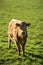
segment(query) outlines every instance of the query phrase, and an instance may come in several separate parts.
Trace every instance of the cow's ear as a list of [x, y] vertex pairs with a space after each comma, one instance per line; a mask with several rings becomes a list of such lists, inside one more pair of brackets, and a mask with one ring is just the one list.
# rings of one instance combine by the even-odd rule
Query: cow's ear
[[32, 24], [30, 23], [26, 23], [26, 26], [30, 26]]
[[15, 24], [18, 26], [20, 26], [20, 24], [18, 23]]

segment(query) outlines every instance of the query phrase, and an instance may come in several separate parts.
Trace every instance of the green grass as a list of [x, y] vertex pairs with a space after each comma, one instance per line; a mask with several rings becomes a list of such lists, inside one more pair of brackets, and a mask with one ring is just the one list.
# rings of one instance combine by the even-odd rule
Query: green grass
[[[0, 0], [0, 65], [43, 65], [43, 0]], [[27, 29], [28, 31], [28, 39], [26, 45], [25, 52], [26, 56], [24, 58], [21, 54], [21, 56], [18, 56], [18, 52], [16, 52], [16, 47], [14, 43], [12, 44], [10, 49], [8, 49], [8, 37], [7, 33], [8, 29], [8, 24], [11, 19], [13, 19], [14, 18], [26, 21], [26, 22], [30, 22], [31, 24], [31, 26]]]

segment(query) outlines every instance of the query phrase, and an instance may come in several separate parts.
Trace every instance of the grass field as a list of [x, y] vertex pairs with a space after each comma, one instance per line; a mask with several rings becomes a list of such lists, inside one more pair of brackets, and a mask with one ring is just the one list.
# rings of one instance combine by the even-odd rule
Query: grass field
[[[0, 65], [43, 65], [43, 0], [0, 0]], [[21, 52], [21, 56], [18, 56], [18, 52], [16, 52], [16, 47], [14, 43], [12, 44], [10, 49], [8, 49], [8, 37], [7, 32], [8, 28], [8, 24], [11, 19], [13, 19], [14, 18], [26, 21], [26, 22], [30, 22], [31, 24], [31, 25], [28, 29], [27, 27], [28, 35], [28, 39], [26, 44], [25, 53], [25, 54], [27, 56], [23, 57]]]

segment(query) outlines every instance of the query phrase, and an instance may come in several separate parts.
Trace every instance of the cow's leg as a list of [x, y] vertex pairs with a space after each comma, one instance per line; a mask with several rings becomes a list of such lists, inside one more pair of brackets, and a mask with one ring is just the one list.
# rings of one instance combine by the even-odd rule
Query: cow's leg
[[11, 41], [13, 41], [12, 37], [13, 39], [13, 35], [11, 33], [8, 37], [8, 46], [10, 49], [11, 45]]
[[25, 47], [27, 39], [27, 37], [22, 44], [22, 46], [23, 56], [25, 56]]
[[12, 47], [11, 46], [11, 40], [12, 39], [8, 38], [8, 48]]
[[23, 40], [22, 46], [23, 56], [25, 56], [25, 47], [27, 39], [27, 36], [26, 39]]
[[22, 46], [23, 56], [25, 56], [25, 42]]
[[20, 47], [19, 43], [16, 43], [18, 49], [19, 55], [20, 57]]

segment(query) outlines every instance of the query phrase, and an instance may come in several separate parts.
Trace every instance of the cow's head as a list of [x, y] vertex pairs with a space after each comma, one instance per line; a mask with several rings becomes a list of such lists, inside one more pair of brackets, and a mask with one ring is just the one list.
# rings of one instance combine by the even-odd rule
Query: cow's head
[[23, 38], [27, 36], [27, 25], [28, 27], [32, 24], [24, 22], [23, 22], [21, 23], [16, 23], [17, 28], [18, 32], [18, 37]]

